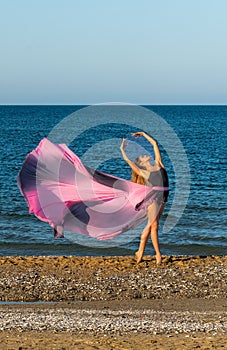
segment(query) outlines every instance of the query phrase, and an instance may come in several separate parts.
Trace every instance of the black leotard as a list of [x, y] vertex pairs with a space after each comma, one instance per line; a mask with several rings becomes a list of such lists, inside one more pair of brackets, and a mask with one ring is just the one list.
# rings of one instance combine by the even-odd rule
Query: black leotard
[[[160, 169], [153, 171], [151, 171], [148, 179], [146, 182], [146, 183], [148, 186], [169, 187], [168, 175], [167, 174], [166, 169], [161, 167]], [[165, 202], [167, 202], [168, 197], [169, 193], [169, 190], [163, 190], [165, 191], [160, 191], [160, 194], [159, 199]]]

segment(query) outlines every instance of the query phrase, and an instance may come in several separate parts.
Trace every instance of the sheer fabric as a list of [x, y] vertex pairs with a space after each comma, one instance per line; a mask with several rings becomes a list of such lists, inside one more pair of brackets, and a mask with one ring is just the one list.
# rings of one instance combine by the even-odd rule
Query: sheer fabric
[[28, 203], [29, 208], [29, 212], [34, 214], [37, 218], [50, 224], [54, 229], [54, 233], [56, 238], [64, 237], [64, 230], [68, 230], [72, 232], [94, 237], [100, 240], [113, 238], [117, 235], [125, 231], [132, 229], [144, 221], [147, 217], [147, 208], [157, 197], [162, 188], [143, 186], [121, 178], [116, 177], [106, 174], [85, 166], [77, 155], [72, 152], [65, 144], [55, 144], [44, 138], [35, 150], [28, 154], [17, 178], [18, 187]]

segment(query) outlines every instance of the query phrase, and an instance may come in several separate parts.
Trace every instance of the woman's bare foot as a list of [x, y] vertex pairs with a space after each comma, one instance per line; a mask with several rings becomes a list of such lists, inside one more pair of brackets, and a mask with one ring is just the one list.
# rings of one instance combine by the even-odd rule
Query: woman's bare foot
[[161, 254], [157, 254], [156, 257], [156, 264], [159, 265], [162, 263], [162, 258]]
[[143, 255], [139, 253], [139, 252], [138, 250], [135, 254], [135, 256], [137, 264], [138, 264], [142, 261], [142, 257]]

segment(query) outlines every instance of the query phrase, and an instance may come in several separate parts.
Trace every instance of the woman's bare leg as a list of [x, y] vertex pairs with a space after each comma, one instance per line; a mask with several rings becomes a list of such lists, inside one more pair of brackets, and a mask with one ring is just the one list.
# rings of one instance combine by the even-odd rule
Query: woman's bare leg
[[[159, 223], [159, 219], [161, 216], [164, 209], [165, 204], [164, 201], [158, 211], [158, 214], [155, 220], [152, 222], [151, 227], [151, 237], [153, 246], [155, 250], [156, 256], [156, 260], [157, 264], [161, 264], [162, 260], [161, 252], [160, 251], [158, 233]], [[157, 206], [156, 209], [158, 209]]]
[[142, 259], [146, 244], [150, 235], [151, 231], [151, 227], [149, 223], [148, 223], [144, 229], [141, 235], [139, 248], [137, 252], [135, 254], [137, 263], [140, 263]]
[[157, 218], [158, 212], [158, 208], [156, 202], [153, 202], [148, 208], [148, 222], [141, 235], [139, 248], [135, 255], [136, 255], [137, 264], [138, 263], [142, 260], [142, 259], [146, 244], [151, 233], [152, 228], [152, 224]]
[[156, 256], [156, 261], [159, 265], [162, 261], [161, 253], [160, 251], [158, 235], [159, 219], [161, 216], [164, 209], [165, 203], [164, 203], [160, 206], [155, 202], [153, 202], [148, 208], [148, 222], [141, 235], [140, 243], [138, 251], [135, 254], [137, 262], [137, 263], [141, 262], [148, 239], [150, 234], [151, 234], [152, 243], [155, 250]]
[[160, 264], [162, 261], [162, 259], [159, 245], [158, 232], [158, 228], [159, 224], [158, 219], [152, 223], [151, 230], [151, 236], [152, 242], [156, 255], [156, 260], [157, 264]]

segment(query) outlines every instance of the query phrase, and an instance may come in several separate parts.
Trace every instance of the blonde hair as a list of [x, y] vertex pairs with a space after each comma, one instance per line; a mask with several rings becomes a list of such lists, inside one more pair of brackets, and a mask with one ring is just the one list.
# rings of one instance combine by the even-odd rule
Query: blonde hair
[[143, 176], [141, 176], [136, 173], [132, 170], [132, 174], [131, 181], [136, 183], [138, 184], [145, 185], [145, 182]]

